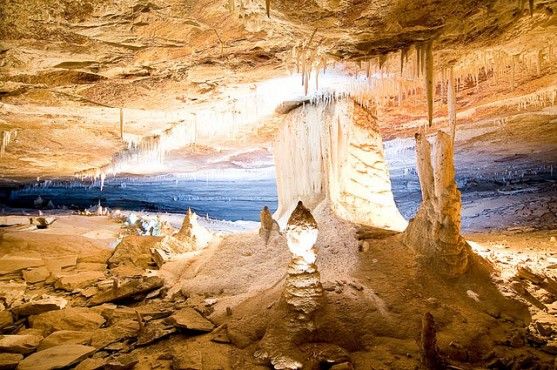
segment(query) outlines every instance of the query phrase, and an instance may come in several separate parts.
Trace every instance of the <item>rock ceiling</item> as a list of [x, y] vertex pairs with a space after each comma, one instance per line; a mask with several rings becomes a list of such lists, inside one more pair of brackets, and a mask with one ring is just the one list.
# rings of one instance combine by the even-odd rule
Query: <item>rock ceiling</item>
[[[504, 119], [509, 111], [545, 115], [549, 123], [555, 120], [557, 20], [557, 1], [397, 0], [269, 0], [268, 18], [265, 0], [96, 1], [0, 0], [0, 128], [4, 140], [0, 162], [0, 180], [41, 176], [70, 176], [81, 171], [88, 175], [118, 160], [131, 158], [136, 152], [163, 147], [172, 171], [190, 171], [205, 168], [252, 168], [270, 160], [269, 147], [282, 117], [274, 110], [282, 101], [301, 99], [306, 93], [300, 82], [306, 80], [310, 96], [317, 88], [316, 73], [320, 76], [322, 88], [340, 88], [363, 101], [377, 104], [385, 137], [408, 134], [427, 117], [427, 67], [432, 65], [432, 114], [434, 126], [445, 124], [448, 106], [446, 84], [451, 68], [458, 83], [456, 104], [459, 120]], [[148, 172], [144, 165], [125, 163], [117, 172]], [[376, 80], [363, 90], [358, 83], [364, 77]]]

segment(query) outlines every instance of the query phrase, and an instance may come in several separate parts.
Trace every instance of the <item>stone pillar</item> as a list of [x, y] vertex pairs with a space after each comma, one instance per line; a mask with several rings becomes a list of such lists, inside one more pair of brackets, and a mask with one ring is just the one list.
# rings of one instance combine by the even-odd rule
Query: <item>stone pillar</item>
[[446, 276], [455, 277], [464, 273], [468, 267], [470, 248], [460, 233], [461, 201], [460, 193], [456, 185], [453, 152], [452, 137], [440, 130], [435, 137], [435, 156], [432, 158], [431, 146], [426, 137], [421, 134], [416, 134], [417, 167], [422, 194], [422, 202], [415, 218], [411, 220], [404, 236], [405, 243], [415, 249], [423, 261], [425, 266], [429, 266], [438, 272]]
[[334, 211], [338, 216], [351, 221], [376, 227], [401, 231], [405, 229], [407, 224], [395, 205], [388, 169], [384, 157], [383, 144], [376, 115], [372, 109], [365, 108], [353, 100], [347, 98], [325, 103], [309, 104], [290, 110], [286, 114], [273, 146], [277, 183], [279, 206], [275, 216], [281, 226], [285, 225], [286, 219], [300, 199], [310, 210], [324, 200], [329, 202]]

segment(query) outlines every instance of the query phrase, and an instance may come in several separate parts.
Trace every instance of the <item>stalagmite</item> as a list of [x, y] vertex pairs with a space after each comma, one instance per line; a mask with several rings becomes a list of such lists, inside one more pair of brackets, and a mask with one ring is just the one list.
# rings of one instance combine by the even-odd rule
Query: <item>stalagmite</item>
[[435, 322], [432, 313], [426, 312], [422, 320], [422, 329], [420, 341], [422, 353], [422, 362], [426, 369], [431, 370], [442, 370], [447, 369], [447, 365], [440, 355], [437, 345]]
[[182, 224], [181, 229], [173, 236], [178, 240], [189, 244], [195, 249], [202, 249], [208, 244], [212, 237], [209, 231], [198, 223], [197, 218], [197, 214], [193, 213], [190, 207], [188, 210]]
[[299, 201], [288, 221], [286, 229], [287, 244], [292, 256], [288, 268], [285, 286], [280, 302], [276, 306], [274, 315], [260, 344], [265, 352], [265, 356], [276, 369], [301, 369], [303, 361], [297, 347], [308, 340], [317, 328], [314, 320], [317, 313], [324, 305], [323, 289], [316, 263], [316, 255], [315, 244], [317, 240], [318, 232], [317, 224], [310, 211]]
[[268, 207], [264, 206], [260, 213], [260, 225], [259, 234], [264, 240], [266, 244], [270, 237], [273, 232], [279, 232], [279, 227], [278, 223], [274, 220], [270, 211]]
[[288, 268], [288, 274], [284, 294], [285, 299], [290, 308], [300, 314], [297, 318], [310, 319], [311, 315], [320, 307], [323, 291], [320, 280], [320, 276], [315, 263], [316, 259], [315, 242], [317, 241], [318, 231], [317, 224], [310, 211], [299, 201], [295, 209], [288, 220], [286, 231], [287, 244], [289, 249], [293, 256]]
[[439, 130], [435, 138], [435, 158], [432, 157], [431, 147], [427, 139], [421, 134], [416, 134], [417, 167], [422, 195], [422, 202], [416, 216], [409, 224], [404, 236], [405, 243], [415, 249], [424, 265], [443, 275], [450, 277], [455, 277], [467, 272], [470, 248], [460, 233], [461, 198], [455, 182], [455, 173], [453, 159], [453, 148], [452, 141], [449, 135]]

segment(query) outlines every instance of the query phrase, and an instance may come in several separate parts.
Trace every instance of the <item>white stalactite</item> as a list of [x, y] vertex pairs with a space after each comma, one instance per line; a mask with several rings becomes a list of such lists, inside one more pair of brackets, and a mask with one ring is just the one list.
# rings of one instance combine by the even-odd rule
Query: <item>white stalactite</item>
[[448, 83], [447, 94], [448, 116], [449, 125], [450, 129], [450, 135], [453, 143], [454, 143], [456, 131], [456, 96], [453, 67], [451, 66], [449, 70]]
[[6, 150], [8, 146], [16, 137], [18, 132], [17, 129], [14, 129], [10, 130], [2, 131], [2, 135], [0, 146], [0, 158], [2, 158], [5, 154]]

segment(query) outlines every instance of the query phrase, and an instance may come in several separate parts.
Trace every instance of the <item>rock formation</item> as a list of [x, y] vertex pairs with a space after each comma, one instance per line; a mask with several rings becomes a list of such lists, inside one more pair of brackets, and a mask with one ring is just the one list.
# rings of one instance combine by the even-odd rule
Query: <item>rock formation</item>
[[264, 206], [260, 213], [260, 225], [259, 234], [263, 239], [267, 243], [270, 237], [273, 232], [281, 232], [278, 223], [274, 220], [270, 211], [268, 207]]
[[453, 277], [463, 274], [468, 268], [470, 248], [460, 233], [461, 202], [460, 193], [456, 186], [455, 175], [452, 138], [442, 131], [438, 131], [435, 136], [435, 151], [433, 156], [429, 140], [422, 134], [416, 134], [417, 167], [422, 195], [422, 202], [416, 216], [410, 223], [405, 233], [404, 239], [406, 244], [414, 248], [425, 263], [441, 274]]
[[299, 201], [288, 221], [286, 229], [287, 244], [292, 256], [288, 268], [284, 291], [275, 311], [275, 314], [260, 345], [264, 351], [262, 357], [269, 361], [277, 369], [302, 369], [304, 356], [301, 356], [297, 347], [309, 338], [316, 329], [314, 318], [315, 314], [323, 306], [323, 290], [316, 264], [316, 257], [315, 244], [318, 234], [317, 224], [310, 211]]
[[286, 115], [274, 146], [274, 157], [276, 169], [279, 207], [275, 214], [281, 226], [300, 198], [311, 209], [324, 199], [328, 198], [331, 202], [331, 207], [342, 217], [352, 221], [378, 227], [397, 230], [403, 230], [407, 223], [399, 212], [394, 201], [388, 169], [385, 162], [382, 141], [376, 118], [371, 112], [354, 101], [347, 98], [336, 101], [304, 105], [291, 111]]
[[177, 239], [185, 243], [190, 244], [193, 249], [201, 249], [205, 247], [209, 242], [211, 238], [210, 232], [205, 228], [200, 225], [197, 220], [197, 215], [189, 207], [184, 219], [180, 230], [173, 236]]

